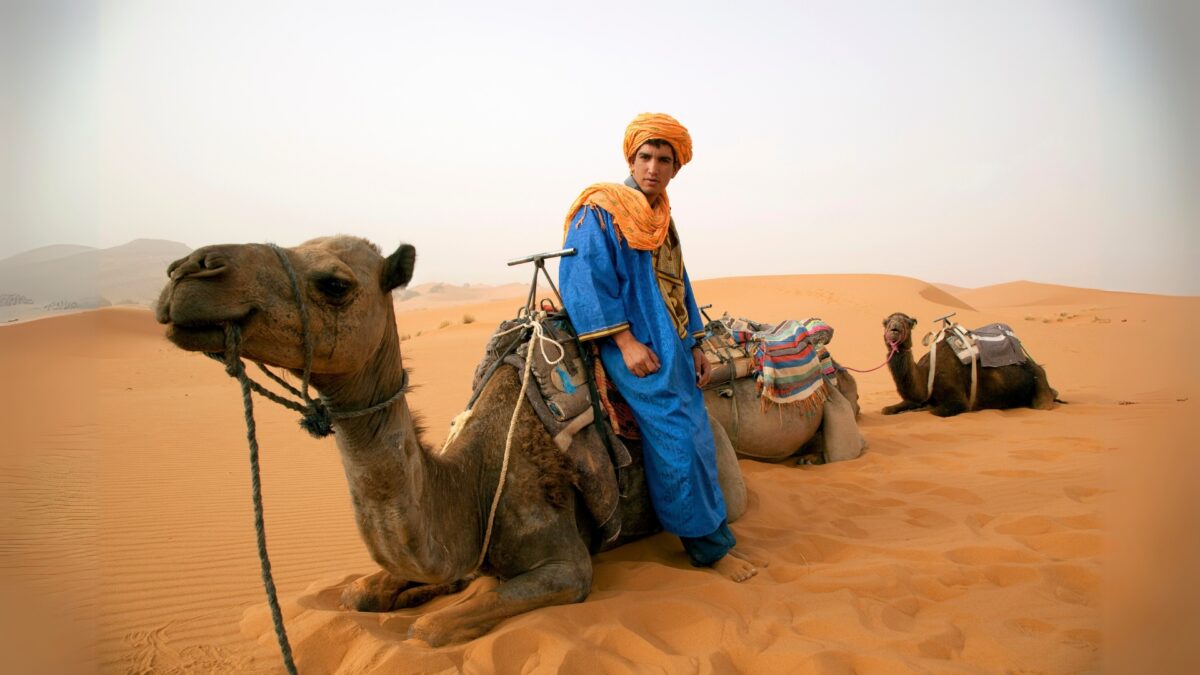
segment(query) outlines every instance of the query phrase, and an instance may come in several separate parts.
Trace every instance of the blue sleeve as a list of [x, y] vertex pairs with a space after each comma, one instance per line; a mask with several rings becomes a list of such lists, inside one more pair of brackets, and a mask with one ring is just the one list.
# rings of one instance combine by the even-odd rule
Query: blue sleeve
[[696, 302], [689, 276], [685, 267], [683, 275], [683, 281], [685, 292], [685, 303], [688, 313], [688, 323], [687, 330], [688, 336], [684, 341], [686, 347], [691, 348], [705, 332], [705, 322]]
[[564, 305], [573, 326], [581, 340], [595, 339], [616, 333], [628, 327], [629, 323], [622, 294], [622, 276], [619, 272], [617, 244], [611, 215], [602, 209], [585, 205], [582, 209], [582, 222], [577, 226], [579, 214], [574, 216], [563, 247], [576, 249], [576, 255], [561, 258], [559, 269], [559, 283]]

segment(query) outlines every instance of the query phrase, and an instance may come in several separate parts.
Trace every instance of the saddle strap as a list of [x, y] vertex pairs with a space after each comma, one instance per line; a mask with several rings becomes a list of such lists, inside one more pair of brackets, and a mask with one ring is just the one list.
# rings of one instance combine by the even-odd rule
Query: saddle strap
[[932, 389], [933, 385], [937, 359], [936, 360], [937, 347], [943, 335], [944, 329], [936, 335], [932, 343], [929, 355], [930, 359], [929, 364], [929, 372], [927, 380], [927, 395], [922, 403], [928, 402], [932, 395]]
[[978, 364], [979, 360], [978, 349], [972, 354], [971, 371], [971, 378], [970, 395], [968, 411], [974, 411], [977, 392], [978, 380]]

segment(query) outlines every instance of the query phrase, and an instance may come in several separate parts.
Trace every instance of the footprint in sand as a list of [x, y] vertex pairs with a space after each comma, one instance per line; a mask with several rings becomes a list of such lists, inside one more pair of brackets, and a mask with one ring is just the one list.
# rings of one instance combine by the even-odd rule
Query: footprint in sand
[[997, 564], [983, 566], [982, 571], [990, 582], [999, 587], [1006, 587], [1035, 582], [1042, 577], [1036, 568], [1030, 566]]
[[929, 492], [960, 504], [979, 504], [984, 501], [976, 494], [963, 488], [951, 487], [940, 487]]
[[883, 488], [904, 494], [926, 493], [938, 496], [963, 504], [977, 504], [983, 501], [974, 493], [961, 488], [946, 486], [931, 482], [916, 480], [902, 480], [889, 482]]
[[912, 578], [910, 585], [913, 590], [922, 597], [926, 598], [936, 603], [940, 603], [961, 596], [967, 592], [968, 588], [956, 585], [952, 586], [930, 575], [923, 575]]
[[1106, 539], [1099, 532], [1066, 530], [1060, 530], [1044, 534], [1023, 535], [1013, 537], [1019, 542], [1049, 559], [1063, 561], [1096, 558], [1103, 554], [1106, 547]]
[[907, 517], [905, 521], [912, 525], [928, 529], [940, 529], [948, 527], [954, 524], [953, 520], [937, 512], [921, 508], [909, 508], [905, 513]]
[[1034, 478], [1042, 476], [1042, 472], [1030, 470], [988, 470], [980, 472], [981, 475], [1004, 478]]
[[1077, 502], [1084, 503], [1094, 497], [1111, 491], [1107, 490], [1085, 486], [1074, 485], [1064, 487], [1064, 493], [1071, 499]]
[[883, 607], [880, 616], [881, 622], [891, 630], [902, 632], [911, 632], [915, 625], [915, 618], [921, 608], [921, 603], [916, 597], [908, 597], [899, 599]]
[[1035, 535], [1058, 531], [1062, 529], [1054, 520], [1045, 516], [1036, 515], [1019, 518], [1016, 520], [1000, 524], [995, 527], [995, 531], [1001, 534], [1014, 535]]
[[846, 536], [855, 539], [864, 539], [869, 537], [869, 533], [865, 530], [858, 526], [853, 521], [843, 518], [832, 521], [831, 524]]
[[1102, 637], [1100, 632], [1092, 629], [1071, 629], [1063, 632], [1063, 644], [1093, 652], [1099, 651], [1099, 645]]
[[981, 566], [1002, 563], [1030, 564], [1044, 562], [1043, 558], [1027, 551], [1013, 548], [1006, 548], [995, 546], [969, 546], [949, 550], [944, 554], [946, 558], [961, 565], [974, 566]]
[[918, 650], [921, 655], [930, 658], [948, 660], [960, 654], [965, 644], [965, 638], [960, 629], [953, 625], [948, 624], [945, 630], [939, 634], [925, 640], [918, 644]]
[[1037, 448], [1039, 449], [1017, 450], [1013, 450], [1009, 452], [1009, 456], [1017, 460], [1030, 460], [1051, 462], [1059, 460], [1067, 454], [1063, 451], [1053, 450], [1045, 448]]
[[900, 480], [887, 483], [882, 488], [905, 494], [913, 494], [926, 492], [934, 488], [938, 487], [938, 484], [926, 481], [912, 480]]
[[1010, 619], [1004, 622], [1007, 627], [1023, 636], [1036, 637], [1044, 636], [1054, 632], [1056, 630], [1054, 626], [1046, 622], [1031, 618], [1019, 618], [1015, 619]]
[[1061, 601], [1078, 605], [1093, 606], [1096, 602], [1101, 580], [1100, 574], [1083, 566], [1071, 564], [1058, 564], [1044, 567], [1042, 573], [1047, 582], [1053, 587], [1055, 596]]
[[991, 515], [980, 513], [973, 513], [966, 517], [964, 522], [974, 533], [978, 534], [996, 518]]

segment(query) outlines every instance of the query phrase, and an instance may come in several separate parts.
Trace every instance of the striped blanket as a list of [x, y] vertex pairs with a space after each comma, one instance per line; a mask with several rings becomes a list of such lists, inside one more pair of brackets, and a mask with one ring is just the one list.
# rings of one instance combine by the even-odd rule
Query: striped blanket
[[775, 325], [761, 324], [744, 319], [734, 319], [727, 316], [720, 319], [736, 342], [753, 356], [755, 377], [764, 405], [769, 401], [783, 405], [799, 405], [807, 409], [819, 408], [826, 399], [825, 377], [834, 375], [835, 368], [825, 345], [832, 339], [833, 328], [816, 317], [805, 321], [787, 320]]

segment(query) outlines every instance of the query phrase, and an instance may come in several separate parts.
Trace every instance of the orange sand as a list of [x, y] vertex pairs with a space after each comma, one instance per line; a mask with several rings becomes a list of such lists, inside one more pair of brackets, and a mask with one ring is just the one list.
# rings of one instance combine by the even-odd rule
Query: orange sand
[[[1184, 343], [1194, 335], [1200, 300], [1018, 283], [951, 293], [917, 280], [869, 274], [720, 279], [695, 283], [701, 302], [761, 321], [820, 316], [837, 330], [831, 350], [845, 364], [866, 369], [884, 359], [880, 320], [894, 310], [916, 315], [921, 336], [935, 316], [954, 310], [968, 327], [1001, 320], [1014, 326], [1068, 404], [1051, 411], [987, 411], [938, 420], [924, 411], [883, 418], [879, 408], [899, 400], [885, 369], [859, 377], [867, 453], [856, 461], [810, 468], [741, 461], [751, 496], [747, 515], [733, 526], [742, 548], [771, 562], [755, 579], [740, 586], [688, 565], [676, 538], [662, 534], [596, 557], [593, 591], [583, 604], [542, 609], [511, 619], [469, 644], [430, 650], [400, 643], [417, 610], [374, 616], [335, 610], [339, 585], [375, 569], [359, 540], [333, 439], [313, 440], [297, 428], [295, 414], [256, 398], [269, 550], [301, 673], [489, 672], [848, 673], [969, 672], [1199, 672], [1196, 570], [1200, 570], [1196, 455], [1198, 358]], [[245, 436], [238, 387], [213, 360], [174, 349], [145, 310], [108, 309], [0, 327], [0, 399], [7, 421], [0, 461], [0, 652], [5, 672], [278, 672], [282, 670], [261, 584], [254, 540]], [[417, 388], [409, 403], [424, 416], [435, 446], [467, 399], [474, 363], [495, 323], [512, 316], [521, 299], [406, 310], [399, 317], [405, 358]], [[488, 588], [479, 580], [466, 593]]]

